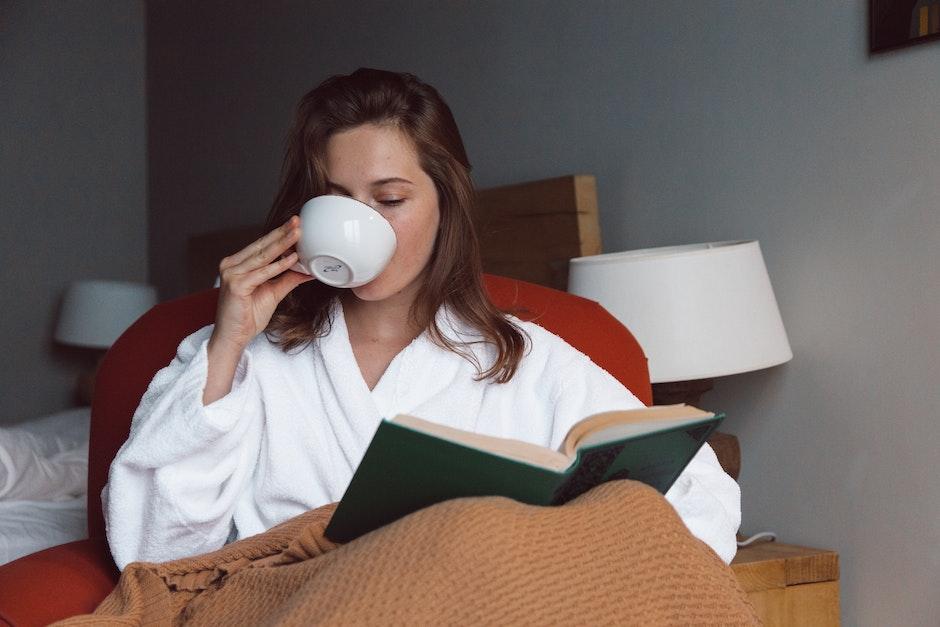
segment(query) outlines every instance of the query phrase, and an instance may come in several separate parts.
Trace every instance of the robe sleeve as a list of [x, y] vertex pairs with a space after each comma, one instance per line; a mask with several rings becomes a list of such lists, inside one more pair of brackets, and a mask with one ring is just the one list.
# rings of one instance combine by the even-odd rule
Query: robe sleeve
[[113, 460], [102, 496], [107, 538], [116, 564], [121, 570], [131, 561], [165, 561], [221, 548], [229, 534], [235, 507], [253, 472], [261, 440], [262, 404], [252, 374], [252, 357], [249, 345], [240, 358], [230, 393], [204, 407], [202, 400], [208, 372], [207, 345], [214, 325], [207, 325], [181, 341], [174, 359], [154, 376], [133, 417], [129, 436]]
[[[741, 519], [739, 485], [723, 471], [711, 447], [706, 443], [700, 449], [664, 496], [673, 506], [691, 533], [711, 547], [725, 563], [730, 563], [737, 550], [736, 535]], [[606, 411], [637, 408], [644, 406], [631, 392], [611, 375], [581, 354], [559, 371], [559, 384], [555, 387], [556, 393], [551, 448], [557, 450], [570, 427], [579, 420], [589, 415]]]

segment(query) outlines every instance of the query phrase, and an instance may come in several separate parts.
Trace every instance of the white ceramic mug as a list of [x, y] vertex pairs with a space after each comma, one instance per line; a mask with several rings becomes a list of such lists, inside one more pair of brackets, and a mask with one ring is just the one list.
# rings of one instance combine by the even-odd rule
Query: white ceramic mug
[[374, 279], [385, 269], [395, 252], [397, 240], [390, 223], [378, 212], [368, 205], [346, 196], [322, 195], [310, 199], [300, 209], [301, 235], [296, 245], [298, 260], [291, 269], [308, 274], [331, 286], [347, 288], [360, 286]]

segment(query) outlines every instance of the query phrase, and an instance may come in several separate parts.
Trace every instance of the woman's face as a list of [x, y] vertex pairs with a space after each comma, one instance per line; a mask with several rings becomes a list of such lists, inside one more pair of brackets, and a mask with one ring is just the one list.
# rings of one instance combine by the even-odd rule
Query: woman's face
[[366, 124], [333, 134], [326, 146], [327, 193], [349, 196], [374, 208], [391, 224], [397, 239], [396, 250], [387, 268], [373, 281], [351, 290], [362, 300], [379, 301], [400, 293], [408, 288], [415, 291], [428, 264], [435, 243], [440, 217], [437, 191], [432, 179], [421, 169], [416, 148], [408, 135], [394, 126]]

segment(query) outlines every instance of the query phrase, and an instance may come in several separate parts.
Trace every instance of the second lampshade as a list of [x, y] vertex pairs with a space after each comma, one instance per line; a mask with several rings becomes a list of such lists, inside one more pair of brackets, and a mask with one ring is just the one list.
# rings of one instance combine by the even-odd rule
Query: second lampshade
[[69, 285], [63, 300], [55, 332], [55, 340], [65, 344], [106, 349], [138, 318], [157, 303], [157, 294], [155, 288], [149, 285], [132, 282], [105, 280], [80, 280]]

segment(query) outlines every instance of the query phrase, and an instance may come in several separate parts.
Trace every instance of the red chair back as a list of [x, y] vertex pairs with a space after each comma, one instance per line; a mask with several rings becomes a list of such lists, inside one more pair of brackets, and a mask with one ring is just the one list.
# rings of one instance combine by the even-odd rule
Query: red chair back
[[[118, 339], [105, 356], [98, 374], [92, 407], [88, 488], [88, 530], [91, 538], [104, 536], [104, 525], [100, 497], [111, 462], [128, 435], [131, 419], [154, 374], [173, 360], [181, 339], [215, 320], [218, 290], [214, 288], [157, 305], [140, 318]], [[618, 379], [645, 404], [651, 404], [652, 396], [645, 355], [633, 336], [621, 323], [597, 303], [568, 293], [514, 279], [485, 274], [485, 285], [494, 305], [520, 318], [533, 321], [564, 339]]]

